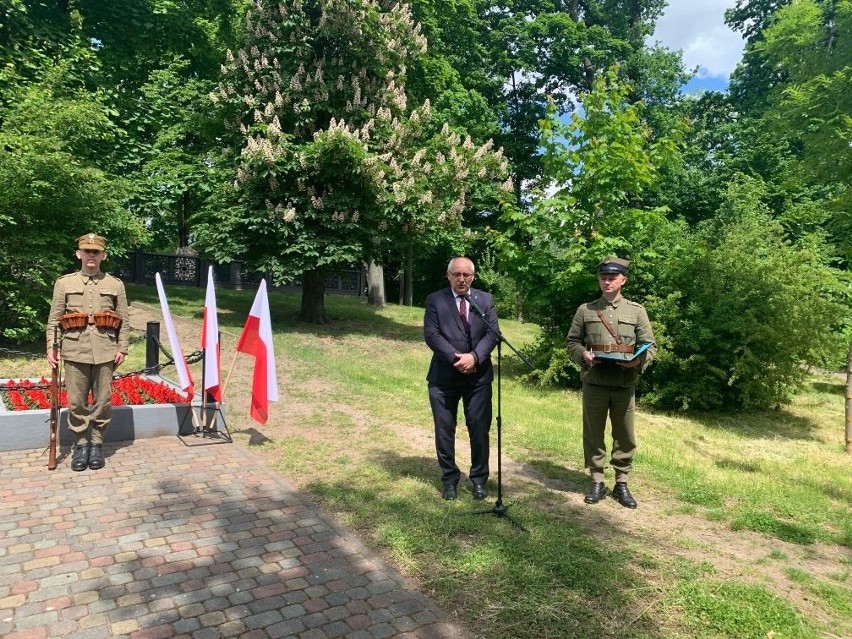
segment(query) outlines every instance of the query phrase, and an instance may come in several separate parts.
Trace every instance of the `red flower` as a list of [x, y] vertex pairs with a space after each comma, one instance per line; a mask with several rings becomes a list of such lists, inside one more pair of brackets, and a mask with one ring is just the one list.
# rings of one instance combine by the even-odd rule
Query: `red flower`
[[[111, 400], [113, 406], [128, 405], [182, 403], [188, 403], [192, 400], [189, 394], [185, 397], [179, 392], [165, 383], [134, 375], [113, 380]], [[29, 380], [11, 380], [4, 385], [18, 388], [11, 390], [0, 391], [0, 396], [9, 411], [24, 411], [38, 409], [47, 409], [51, 407], [49, 382], [43, 377], [35, 384]], [[67, 391], [60, 388], [59, 403], [61, 407], [67, 407]], [[43, 386], [48, 388], [32, 388], [35, 386]], [[88, 400], [92, 402], [90, 393]]]

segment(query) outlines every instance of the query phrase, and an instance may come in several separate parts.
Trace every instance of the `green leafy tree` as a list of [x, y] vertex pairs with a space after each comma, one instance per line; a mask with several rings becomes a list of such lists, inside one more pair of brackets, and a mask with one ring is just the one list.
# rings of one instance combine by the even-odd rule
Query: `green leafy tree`
[[254, 3], [248, 15], [245, 45], [227, 60], [220, 88], [212, 97], [226, 109], [239, 132], [235, 191], [238, 203], [228, 209], [212, 210], [200, 230], [201, 242], [219, 256], [242, 257], [259, 271], [271, 273], [278, 283], [300, 277], [303, 289], [301, 317], [307, 322], [325, 322], [324, 281], [327, 268], [355, 263], [375, 255], [377, 243], [400, 243], [411, 251], [431, 233], [461, 232], [460, 221], [470, 193], [488, 189], [507, 165], [491, 145], [476, 145], [436, 121], [430, 102], [411, 108], [405, 84], [408, 62], [424, 52], [426, 43], [405, 4], [386, 8], [373, 0], [321, 1], [303, 3]]
[[87, 3], [83, 8], [83, 30], [93, 40], [100, 64], [98, 84], [107, 88], [113, 123], [120, 133], [114, 144], [101, 150], [102, 156], [111, 169], [125, 177], [132, 187], [127, 205], [152, 231], [149, 243], [161, 251], [189, 246], [193, 241], [192, 218], [215, 187], [213, 180], [221, 176], [210, 169], [212, 155], [224, 136], [223, 123], [209, 107], [208, 96], [218, 77], [220, 63], [228, 46], [233, 46], [247, 3], [243, 0], [190, 0], [178, 3], [167, 0], [145, 0], [138, 2], [119, 1], [108, 3]]
[[192, 76], [187, 59], [176, 58], [165, 68], [154, 71], [139, 93], [140, 102], [147, 106], [144, 113], [137, 121], [146, 132], [133, 143], [138, 159], [137, 167], [126, 175], [134, 190], [128, 204], [131, 211], [145, 221], [151, 230], [151, 244], [157, 249], [167, 251], [191, 245], [194, 239], [192, 228], [193, 217], [215, 188], [215, 180], [222, 179], [212, 168], [213, 147], [222, 131], [222, 125], [212, 109], [199, 107], [209, 100], [209, 93], [215, 86], [212, 81]]
[[767, 97], [772, 88], [784, 80], [784, 72], [770, 64], [757, 46], [764, 38], [763, 30], [775, 22], [779, 9], [790, 4], [791, 0], [738, 0], [735, 7], [727, 10], [725, 14], [725, 21], [734, 30], [742, 33], [746, 41], [746, 48], [741, 62], [731, 75], [730, 93], [739, 112], [755, 117], [762, 111], [766, 104]]
[[46, 319], [53, 280], [62, 272], [74, 267], [74, 239], [85, 232], [96, 231], [110, 237], [110, 254], [119, 254], [140, 242], [145, 233], [142, 226], [120, 203], [127, 184], [98, 167], [94, 161], [95, 149], [114, 133], [107, 109], [96, 94], [89, 92], [80, 80], [76, 62], [89, 60], [84, 50], [80, 59], [70, 58], [44, 71], [42, 78], [17, 89], [10, 101], [11, 106], [0, 113], [0, 211], [0, 221], [5, 232], [0, 239], [0, 324], [3, 338], [18, 341], [33, 339], [40, 333]]
[[802, 0], [780, 10], [774, 23], [763, 32], [763, 39], [754, 46], [773, 68], [783, 70], [785, 80], [771, 91], [764, 119], [770, 132], [786, 140], [799, 151], [801, 162], [798, 167], [807, 177], [809, 184], [827, 186], [826, 205], [833, 213], [826, 222], [846, 265], [852, 262], [852, 191], [849, 187], [849, 177], [852, 173], [852, 44], [846, 35], [852, 32], [852, 2], [845, 0], [826, 2]]
[[685, 77], [679, 55], [656, 48], [648, 48], [645, 43], [665, 5], [662, 0], [629, 0], [619, 1], [583, 0], [530, 2], [505, 0], [488, 3], [482, 14], [487, 25], [486, 45], [491, 62], [490, 73], [501, 80], [501, 87], [486, 96], [498, 116], [505, 135], [496, 141], [505, 147], [512, 164], [519, 202], [521, 184], [535, 181], [543, 174], [539, 147], [539, 122], [545, 119], [551, 104], [563, 115], [573, 110], [574, 96], [591, 90], [595, 81], [604, 75], [614, 65], [619, 65], [621, 77], [631, 85], [631, 101], [647, 100], [646, 107], [652, 107], [665, 96], [674, 96]]
[[[203, 200], [212, 175], [209, 170], [209, 149], [216, 148], [223, 124], [211, 120], [206, 96], [218, 74], [220, 62], [228, 45], [234, 42], [247, 0], [116, 0], [109, 2], [36, 2], [29, 0], [0, 0], [0, 99], [0, 105], [20, 87], [37, 80], [39, 74], [55, 62], [77, 59], [75, 79], [97, 96], [109, 121], [101, 141], [89, 140], [90, 157], [102, 170], [126, 178], [125, 203], [153, 230], [152, 244], [166, 250], [189, 244], [191, 237], [190, 217]], [[53, 109], [46, 103], [45, 113]]]
[[543, 326], [540, 360], [547, 371], [546, 379], [565, 375], [564, 338], [577, 305], [595, 294], [594, 265], [607, 254], [615, 253], [633, 260], [638, 266], [654, 255], [654, 235], [668, 224], [664, 209], [645, 206], [642, 200], [657, 187], [661, 167], [679, 160], [678, 129], [668, 137], [655, 137], [642, 117], [643, 104], [629, 102], [630, 86], [619, 80], [614, 72], [595, 81], [593, 90], [582, 97], [583, 115], [576, 114], [564, 125], [556, 116], [555, 108], [542, 128], [542, 145], [545, 150], [544, 164], [552, 196], [541, 195], [535, 202], [530, 213], [511, 213], [507, 217], [512, 229], [498, 239], [504, 259], [510, 262], [524, 292], [529, 317]]

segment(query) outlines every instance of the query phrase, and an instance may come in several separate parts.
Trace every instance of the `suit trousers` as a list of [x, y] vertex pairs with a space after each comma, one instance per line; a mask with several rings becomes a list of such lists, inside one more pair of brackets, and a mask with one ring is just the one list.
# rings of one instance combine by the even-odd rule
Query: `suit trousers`
[[635, 387], [604, 386], [584, 383], [582, 392], [583, 414], [583, 442], [585, 466], [594, 472], [602, 472], [606, 465], [607, 455], [605, 440], [606, 420], [609, 415], [612, 427], [612, 443], [611, 464], [616, 472], [616, 478], [625, 475], [630, 471], [637, 446], [635, 434]]
[[429, 395], [435, 427], [435, 443], [438, 462], [442, 472], [442, 483], [455, 485], [459, 482], [461, 474], [455, 460], [455, 441], [457, 422], [458, 404], [462, 401], [471, 450], [471, 463], [469, 478], [475, 484], [484, 485], [489, 477], [489, 434], [492, 417], [492, 384], [472, 382], [455, 385], [441, 385], [429, 384]]
[[[115, 366], [113, 361], [102, 364], [89, 364], [65, 361], [65, 378], [68, 400], [68, 418], [69, 430], [74, 434], [76, 441], [85, 438], [91, 428], [91, 443], [103, 443], [104, 433], [110, 422], [112, 410], [112, 401], [111, 384]], [[90, 390], [92, 393], [94, 402], [90, 411], [87, 405], [87, 398]]]

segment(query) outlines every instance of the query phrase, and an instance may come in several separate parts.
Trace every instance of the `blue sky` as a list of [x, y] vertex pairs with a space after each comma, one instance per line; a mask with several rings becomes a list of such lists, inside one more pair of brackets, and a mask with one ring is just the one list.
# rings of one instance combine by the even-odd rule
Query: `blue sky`
[[724, 23], [724, 11], [735, 6], [735, 0], [670, 0], [663, 15], [657, 23], [654, 35], [649, 38], [650, 45], [658, 41], [669, 49], [681, 50], [686, 68], [690, 70], [698, 69], [696, 75], [684, 88], [684, 93], [702, 90], [723, 90], [727, 88], [730, 74], [742, 57], [743, 41], [740, 34], [733, 31]]

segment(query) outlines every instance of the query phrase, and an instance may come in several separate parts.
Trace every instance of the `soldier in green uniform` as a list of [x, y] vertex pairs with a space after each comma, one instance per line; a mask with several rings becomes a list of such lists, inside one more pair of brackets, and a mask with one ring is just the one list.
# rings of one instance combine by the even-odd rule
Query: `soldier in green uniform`
[[[581, 305], [575, 314], [567, 338], [568, 356], [581, 366], [583, 413], [583, 441], [585, 465], [590, 470], [592, 485], [584, 500], [588, 504], [597, 504], [608, 492], [604, 482], [604, 470], [607, 459], [605, 440], [606, 419], [609, 414], [612, 428], [612, 443], [611, 464], [615, 471], [615, 484], [612, 494], [619, 503], [628, 508], [637, 508], [637, 503], [626, 485], [636, 448], [634, 425], [635, 409], [635, 387], [639, 374], [649, 366], [655, 354], [654, 337], [646, 311], [640, 304], [625, 299], [620, 292], [627, 281], [629, 261], [608, 255], [598, 266], [598, 282], [603, 295], [595, 301]], [[633, 353], [641, 344], [651, 344], [646, 350], [633, 359]]]
[[[75, 440], [71, 465], [73, 470], [81, 471], [88, 467], [96, 471], [105, 465], [102, 447], [105, 431], [109, 424], [112, 410], [111, 385], [114, 369], [124, 361], [129, 345], [129, 316], [125, 288], [121, 280], [100, 270], [100, 265], [106, 257], [106, 239], [90, 232], [79, 238], [76, 256], [81, 262], [81, 270], [61, 277], [55, 283], [46, 333], [48, 361], [52, 367], [58, 366], [60, 359], [64, 361], [66, 386], [68, 399], [68, 423]], [[53, 354], [54, 331], [58, 325], [62, 330], [61, 350], [57, 358]], [[91, 410], [86, 403], [90, 390], [94, 400]]]

